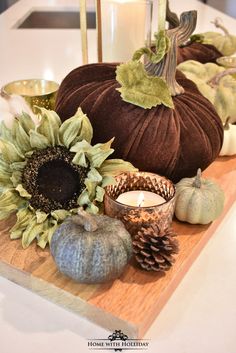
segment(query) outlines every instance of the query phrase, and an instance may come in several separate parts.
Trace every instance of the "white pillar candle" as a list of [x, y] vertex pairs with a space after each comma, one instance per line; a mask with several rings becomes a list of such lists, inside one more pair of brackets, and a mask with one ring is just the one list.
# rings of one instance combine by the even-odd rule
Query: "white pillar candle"
[[101, 4], [102, 24], [103, 62], [122, 62], [131, 60], [134, 51], [145, 45], [145, 36], [147, 32], [146, 21], [146, 10], [147, 4], [146, 0], [102, 0]]
[[152, 192], [146, 191], [142, 191], [138, 190], [136, 191], [131, 191], [120, 194], [116, 200], [117, 201], [126, 205], [133, 206], [141, 207], [145, 207], [156, 206], [165, 203], [166, 201], [164, 198], [157, 194]]

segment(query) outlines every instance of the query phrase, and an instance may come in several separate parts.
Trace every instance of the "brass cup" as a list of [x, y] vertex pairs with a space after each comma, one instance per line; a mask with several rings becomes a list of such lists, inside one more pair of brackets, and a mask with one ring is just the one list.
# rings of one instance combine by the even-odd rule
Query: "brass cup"
[[28, 79], [26, 80], [20, 80], [11, 82], [7, 84], [1, 88], [1, 94], [6, 97], [8, 97], [14, 94], [22, 96], [29, 105], [34, 113], [37, 113], [35, 106], [38, 106], [53, 110], [55, 106], [56, 96], [59, 86], [56, 82], [43, 79]]
[[[104, 206], [105, 215], [106, 214], [111, 217], [120, 219], [133, 237], [141, 227], [154, 223], [161, 229], [164, 229], [170, 226], [173, 218], [175, 205], [175, 196], [176, 192], [174, 184], [171, 181], [164, 177], [156, 174], [144, 172], [132, 172], [128, 173], [122, 173], [116, 177], [116, 184], [105, 187]], [[121, 194], [128, 191], [134, 191], [132, 190], [149, 191], [155, 193], [163, 197], [167, 201], [159, 205], [145, 207], [131, 206], [116, 201], [117, 197]]]

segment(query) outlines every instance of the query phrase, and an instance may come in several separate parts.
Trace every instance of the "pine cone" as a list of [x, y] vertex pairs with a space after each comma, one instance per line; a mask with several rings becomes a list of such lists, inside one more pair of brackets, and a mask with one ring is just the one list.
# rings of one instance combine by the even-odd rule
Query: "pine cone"
[[178, 241], [172, 237], [176, 236], [172, 228], [168, 228], [163, 231], [159, 230], [158, 226], [152, 225], [148, 227], [142, 227], [141, 229], [134, 238], [133, 243], [133, 250], [137, 261], [141, 267], [148, 271], [154, 270], [155, 271], [165, 271], [169, 269], [172, 265], [175, 260], [172, 254], [176, 254], [178, 251]]

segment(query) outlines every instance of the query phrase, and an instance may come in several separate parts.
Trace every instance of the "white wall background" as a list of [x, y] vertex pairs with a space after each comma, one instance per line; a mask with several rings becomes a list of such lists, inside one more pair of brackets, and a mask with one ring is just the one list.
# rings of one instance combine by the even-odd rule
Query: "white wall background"
[[231, 16], [232, 17], [236, 18], [236, 1], [234, 0], [208, 0], [207, 3], [209, 5]]

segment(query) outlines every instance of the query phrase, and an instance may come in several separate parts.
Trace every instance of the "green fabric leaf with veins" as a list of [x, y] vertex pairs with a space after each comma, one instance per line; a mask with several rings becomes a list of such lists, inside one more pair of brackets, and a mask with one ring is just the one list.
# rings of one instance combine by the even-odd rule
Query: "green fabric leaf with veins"
[[165, 55], [169, 50], [170, 46], [170, 40], [165, 31], [158, 31], [160, 32], [154, 34], [156, 51], [154, 52], [150, 49], [146, 47], [140, 49], [135, 52], [132, 59], [133, 61], [138, 60], [143, 56], [141, 55], [146, 55], [149, 60], [153, 63], [158, 63], [162, 60]]
[[170, 91], [166, 83], [162, 78], [158, 77], [154, 77], [147, 74], [142, 63], [137, 61], [132, 61], [127, 63], [119, 65], [116, 71], [116, 77], [117, 81], [121, 84], [121, 88], [116, 89], [121, 93], [121, 96], [124, 101], [131, 103], [146, 109], [150, 109], [159, 105], [163, 104], [170, 108], [174, 108], [174, 107]]

